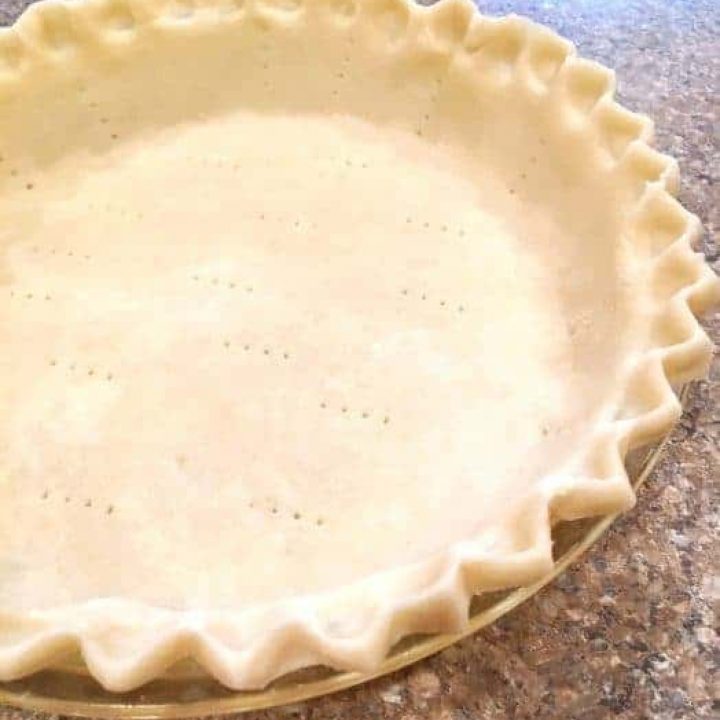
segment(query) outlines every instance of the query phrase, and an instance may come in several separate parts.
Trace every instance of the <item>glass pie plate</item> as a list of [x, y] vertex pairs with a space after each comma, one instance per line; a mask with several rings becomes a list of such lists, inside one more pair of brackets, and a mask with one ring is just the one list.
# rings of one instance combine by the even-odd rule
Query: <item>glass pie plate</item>
[[9, 573], [3, 571], [0, 645], [0, 702], [57, 714], [94, 717], [190, 717], [253, 710], [307, 700], [392, 672], [460, 640], [529, 598], [591, 546], [632, 498], [658, 456], [657, 443], [680, 414], [676, 388], [705, 374], [713, 347], [695, 317], [716, 301], [720, 284], [700, 253], [695, 253], [701, 223], [676, 201], [677, 163], [651, 148], [652, 122], [614, 102], [612, 71], [578, 57], [568, 42], [521, 19], [485, 20], [467, 0], [448, 0], [427, 12], [412, 4], [287, 0], [157, 3], [153, 0], [37, 3], [4, 39], [8, 101], [0, 123], [10, 220], [6, 395], [4, 464], [0, 520]]
[[[475, 598], [471, 606], [469, 623], [465, 632], [457, 634], [411, 636], [399, 642], [375, 673], [336, 672], [323, 668], [312, 668], [287, 675], [261, 691], [239, 692], [229, 690], [202, 672], [198, 666], [190, 663], [178, 664], [164, 676], [132, 692], [114, 693], [106, 691], [88, 674], [79, 658], [67, 661], [57, 669], [46, 671], [12, 682], [0, 683], [0, 702], [23, 709], [76, 717], [149, 719], [154, 718], [181, 718], [246, 712], [295, 703], [333, 693], [394, 672], [442, 650], [485, 627], [533, 596], [564, 571], [599, 540], [618, 515], [606, 516], [556, 524], [552, 533], [555, 561], [552, 571], [534, 584], [509, 591], [486, 593]], [[636, 490], [648, 478], [661, 456], [669, 435], [657, 444], [630, 453], [627, 459], [628, 471]], [[680, 400], [684, 405], [688, 389], [686, 385], [680, 392]]]

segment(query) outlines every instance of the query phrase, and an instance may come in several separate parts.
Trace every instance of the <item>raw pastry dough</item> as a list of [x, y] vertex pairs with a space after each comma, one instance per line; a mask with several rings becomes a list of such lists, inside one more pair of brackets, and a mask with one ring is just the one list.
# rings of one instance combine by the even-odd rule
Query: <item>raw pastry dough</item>
[[335, 3], [328, 0], [172, 3], [87, 1], [35, 5], [2, 40], [0, 315], [0, 679], [21, 677], [79, 646], [91, 671], [108, 689], [123, 690], [142, 684], [188, 654], [231, 688], [257, 687], [292, 669], [315, 663], [368, 670], [379, 662], [392, 642], [408, 632], [459, 630], [472, 593], [530, 582], [551, 568], [550, 521], [626, 509], [634, 500], [622, 463], [627, 448], [655, 439], [676, 419], [680, 408], [670, 385], [704, 373], [711, 345], [693, 316], [717, 295], [717, 279], [691, 247], [698, 223], [670, 197], [676, 164], [648, 148], [650, 121], [619, 108], [611, 99], [612, 74], [575, 56], [568, 43], [519, 17], [491, 20], [452, 0], [427, 9], [393, 0]]

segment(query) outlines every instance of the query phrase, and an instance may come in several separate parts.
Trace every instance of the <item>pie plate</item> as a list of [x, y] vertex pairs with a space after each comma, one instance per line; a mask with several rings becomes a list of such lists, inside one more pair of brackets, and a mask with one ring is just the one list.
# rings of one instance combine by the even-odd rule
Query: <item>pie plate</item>
[[700, 223], [674, 200], [677, 164], [649, 147], [652, 123], [614, 103], [612, 72], [576, 56], [570, 43], [522, 18], [485, 19], [467, 2], [443, 0], [429, 9], [398, 0], [285, 0], [170, 2], [86, 0], [33, 5], [0, 39], [1, 337], [0, 437], [0, 679], [9, 683], [76, 658], [108, 692], [129, 692], [189, 661], [230, 690], [260, 689], [286, 674], [319, 666], [368, 676], [381, 672], [387, 653], [408, 635], [467, 632], [472, 597], [541, 582], [553, 569], [552, 526], [629, 509], [635, 499], [625, 462], [628, 452], [658, 440], [680, 415], [675, 387], [706, 373], [712, 347], [695, 317], [718, 299], [718, 280], [694, 247]]

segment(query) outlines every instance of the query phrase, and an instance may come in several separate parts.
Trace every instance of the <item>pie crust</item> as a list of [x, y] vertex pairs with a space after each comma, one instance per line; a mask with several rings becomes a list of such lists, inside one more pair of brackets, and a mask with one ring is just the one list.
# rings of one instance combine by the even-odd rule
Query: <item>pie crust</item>
[[2, 187], [0, 451], [0, 680], [12, 680], [52, 665], [78, 650], [96, 680], [115, 692], [138, 687], [189, 656], [231, 689], [259, 688], [283, 674], [313, 664], [370, 672], [406, 634], [462, 631], [472, 594], [534, 582], [552, 567], [551, 523], [628, 509], [634, 500], [623, 462], [628, 450], [659, 438], [681, 413], [674, 387], [705, 374], [713, 347], [695, 317], [718, 299], [718, 280], [694, 247], [700, 223], [675, 200], [677, 165], [651, 148], [652, 123], [613, 102], [613, 73], [576, 55], [571, 44], [525, 18], [483, 18], [468, 1], [446, 0], [427, 8], [397, 0], [85, 0], [34, 4], [0, 39], [0, 183]]

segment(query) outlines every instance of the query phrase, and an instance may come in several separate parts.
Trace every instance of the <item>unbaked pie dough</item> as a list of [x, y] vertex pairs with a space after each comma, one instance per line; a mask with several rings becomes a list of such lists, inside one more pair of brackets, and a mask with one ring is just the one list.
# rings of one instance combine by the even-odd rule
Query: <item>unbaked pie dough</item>
[[472, 593], [534, 581], [552, 566], [549, 526], [556, 520], [622, 510], [634, 502], [622, 461], [628, 449], [658, 437], [680, 413], [672, 386], [704, 373], [712, 347], [693, 316], [717, 297], [717, 280], [692, 247], [699, 223], [672, 198], [677, 166], [648, 146], [651, 123], [613, 103], [611, 72], [575, 57], [571, 44], [522, 18], [485, 19], [467, 3], [444, 0], [429, 10], [397, 0], [273, 0], [170, 2], [85, 1], [35, 5], [0, 40], [0, 345], [0, 679], [12, 679], [52, 664], [78, 648], [94, 676], [110, 690], [132, 689], [188, 656], [232, 688], [258, 687], [295, 668], [317, 664], [368, 670], [406, 633], [461, 630]]

